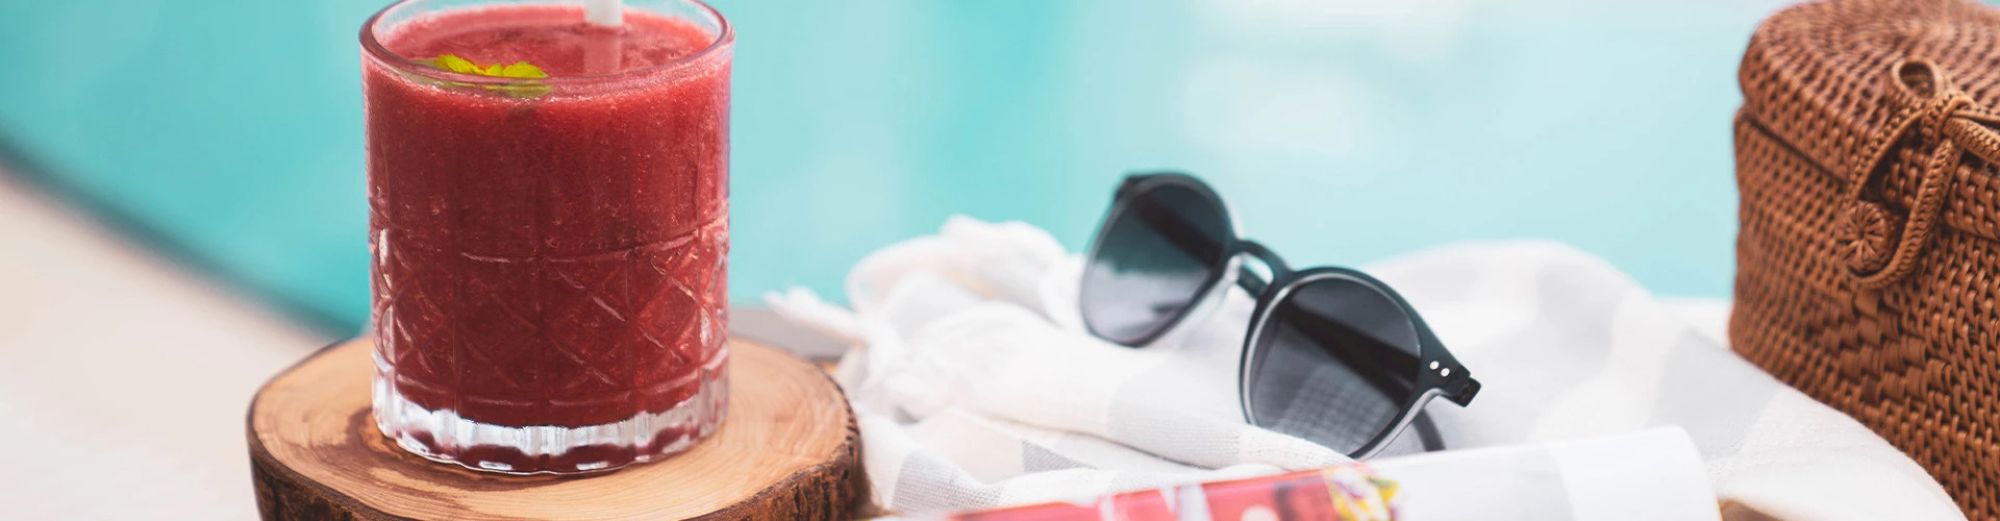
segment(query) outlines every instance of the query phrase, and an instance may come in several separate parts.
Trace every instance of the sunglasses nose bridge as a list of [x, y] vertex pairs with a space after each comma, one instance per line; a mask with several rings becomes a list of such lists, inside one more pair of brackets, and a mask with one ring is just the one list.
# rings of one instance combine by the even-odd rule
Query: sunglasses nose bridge
[[1236, 249], [1239, 254], [1246, 254], [1259, 263], [1265, 266], [1269, 272], [1271, 281], [1283, 278], [1291, 274], [1292, 270], [1282, 258], [1265, 246], [1254, 240], [1244, 239], [1237, 242]]
[[[1235, 266], [1235, 285], [1249, 292], [1253, 298], [1260, 298], [1271, 288], [1273, 283], [1286, 278], [1291, 274], [1290, 268], [1276, 254], [1257, 242], [1248, 240], [1239, 240], [1234, 245], [1229, 263]], [[1242, 262], [1244, 256], [1253, 262]]]

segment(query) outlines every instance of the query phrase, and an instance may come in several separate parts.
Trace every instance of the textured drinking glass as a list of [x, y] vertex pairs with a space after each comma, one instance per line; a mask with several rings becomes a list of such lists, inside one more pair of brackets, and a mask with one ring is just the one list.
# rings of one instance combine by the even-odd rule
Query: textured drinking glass
[[620, 26], [590, 24], [580, 3], [451, 0], [404, 0], [374, 15], [362, 29], [375, 350], [374, 411], [378, 429], [414, 454], [481, 470], [514, 473], [573, 473], [617, 468], [685, 450], [714, 431], [726, 410], [727, 123], [733, 35], [719, 12], [692, 0], [626, 0]]

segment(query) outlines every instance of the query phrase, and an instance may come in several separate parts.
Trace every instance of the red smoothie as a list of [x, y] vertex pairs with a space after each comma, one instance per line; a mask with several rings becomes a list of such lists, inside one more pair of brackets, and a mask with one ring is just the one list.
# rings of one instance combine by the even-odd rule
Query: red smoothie
[[[613, 468], [684, 448], [714, 429], [726, 402], [727, 105], [729, 101], [730, 39], [719, 15], [712, 26], [629, 8], [619, 28], [586, 24], [581, 7], [522, 4], [446, 9], [387, 22], [396, 5], [364, 29], [364, 74], [377, 375], [376, 416], [382, 431], [424, 456], [505, 472], [569, 472]], [[482, 66], [527, 62], [547, 74], [545, 79], [492, 78], [448, 72], [431, 60], [449, 54]]]

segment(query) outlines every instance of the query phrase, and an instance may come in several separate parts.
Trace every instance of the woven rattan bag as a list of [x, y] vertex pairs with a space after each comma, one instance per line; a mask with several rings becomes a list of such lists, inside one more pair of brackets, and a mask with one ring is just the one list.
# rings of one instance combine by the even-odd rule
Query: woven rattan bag
[[1853, 415], [1926, 467], [1973, 519], [2000, 519], [2000, 170], [2000, 12], [1971, 3], [1942, 0], [1846, 0], [1798, 5], [1773, 15], [1753, 35], [1739, 72], [1745, 102], [1734, 124], [1740, 205], [1735, 306], [1728, 333], [1741, 354], [1807, 394]]

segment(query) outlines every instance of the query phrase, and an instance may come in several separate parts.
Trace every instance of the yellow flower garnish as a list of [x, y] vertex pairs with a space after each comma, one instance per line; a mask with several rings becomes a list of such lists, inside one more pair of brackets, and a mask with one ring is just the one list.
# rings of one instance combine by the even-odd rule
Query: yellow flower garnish
[[[469, 60], [454, 54], [443, 54], [433, 60], [433, 65], [441, 69], [457, 73], [501, 78], [532, 79], [546, 78], [547, 74], [537, 66], [525, 61], [519, 61], [508, 65], [494, 64], [483, 67]], [[552, 89], [548, 85], [537, 82], [528, 82], [520, 85], [489, 85], [483, 87], [490, 90], [498, 90], [513, 96], [533, 98], [547, 94]]]

